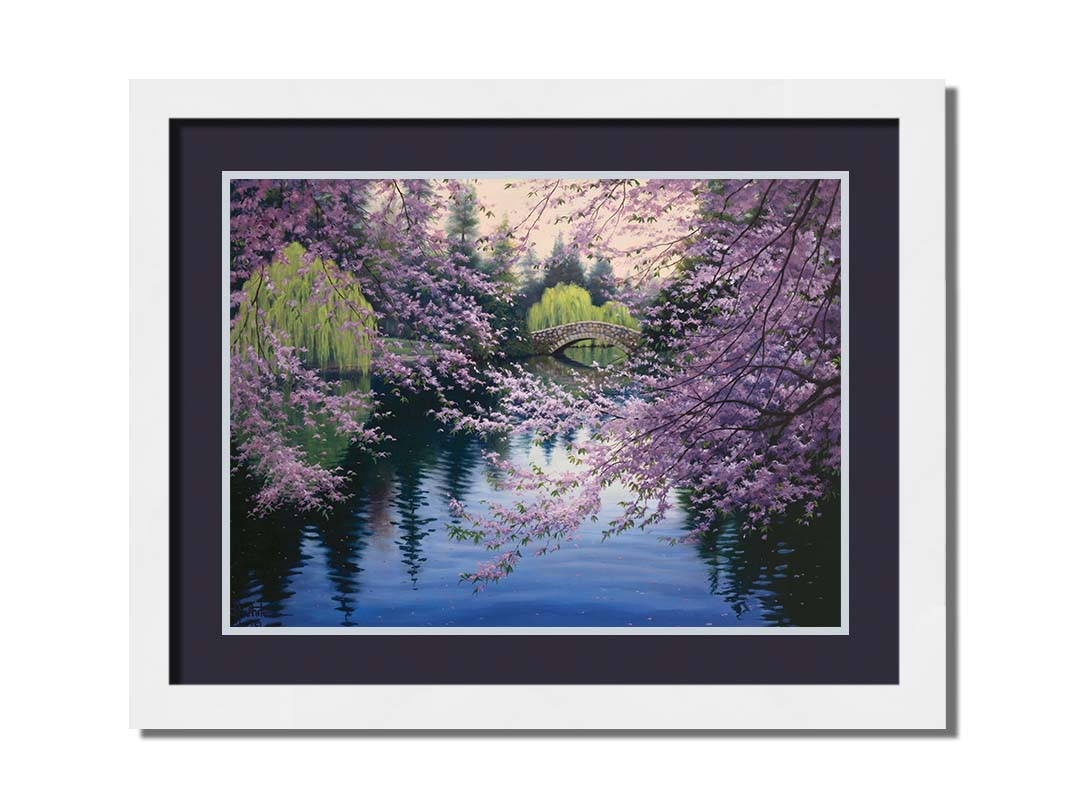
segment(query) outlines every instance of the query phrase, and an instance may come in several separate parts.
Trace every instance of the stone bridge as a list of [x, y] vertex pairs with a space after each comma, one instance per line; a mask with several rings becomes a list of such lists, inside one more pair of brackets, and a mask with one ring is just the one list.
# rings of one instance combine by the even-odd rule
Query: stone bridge
[[596, 321], [583, 321], [556, 326], [532, 332], [531, 337], [535, 349], [538, 354], [553, 354], [575, 343], [588, 340], [596, 340], [610, 343], [621, 348], [629, 353], [637, 347], [641, 338], [640, 332], [620, 325]]

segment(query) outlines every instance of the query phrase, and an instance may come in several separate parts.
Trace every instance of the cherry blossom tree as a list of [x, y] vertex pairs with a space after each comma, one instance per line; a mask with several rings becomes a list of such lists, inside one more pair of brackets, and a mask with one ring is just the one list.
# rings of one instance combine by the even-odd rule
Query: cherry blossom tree
[[[263, 482], [254, 507], [262, 514], [290, 503], [305, 509], [329, 507], [344, 495], [345, 476], [316, 464], [313, 455], [292, 442], [291, 429], [340, 428], [358, 446], [381, 446], [382, 436], [373, 425], [374, 398], [369, 392], [340, 392], [340, 384], [324, 380], [302, 357], [289, 332], [271, 325], [261, 292], [271, 290], [271, 267], [294, 241], [304, 247], [304, 270], [314, 271], [308, 305], [295, 313], [311, 314], [346, 303], [348, 333], [371, 343], [375, 370], [397, 394], [424, 392], [443, 394], [451, 387], [474, 389], [482, 384], [477, 375], [477, 359], [497, 349], [501, 335], [483, 304], [503, 291], [500, 283], [471, 264], [471, 249], [452, 247], [440, 223], [449, 206], [468, 201], [469, 191], [460, 182], [324, 180], [246, 180], [231, 183], [231, 303], [235, 336], [231, 356], [231, 420], [237, 464]], [[385, 346], [363, 303], [355, 303], [345, 289], [354, 284], [387, 329], [421, 345], [415, 353], [401, 353]]]

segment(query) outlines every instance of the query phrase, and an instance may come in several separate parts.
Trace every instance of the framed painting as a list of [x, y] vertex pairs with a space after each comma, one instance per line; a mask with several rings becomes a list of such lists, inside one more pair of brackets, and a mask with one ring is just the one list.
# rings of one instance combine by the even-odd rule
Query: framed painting
[[251, 82], [137, 82], [132, 84], [134, 483], [132, 575], [133, 725], [152, 728], [667, 729], [944, 728], [946, 724], [944, 86], [937, 82]]

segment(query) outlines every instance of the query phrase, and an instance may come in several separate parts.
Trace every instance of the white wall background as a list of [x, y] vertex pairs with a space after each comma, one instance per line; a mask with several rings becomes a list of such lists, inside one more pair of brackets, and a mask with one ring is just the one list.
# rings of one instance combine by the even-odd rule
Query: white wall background
[[[178, 3], [17, 4], [5, 9], [5, 45], [0, 50], [4, 144], [0, 223], [4, 232], [0, 362], [3, 571], [0, 605], [6, 632], [2, 670], [5, 783], [13, 797], [105, 795], [115, 797], [509, 797], [699, 796], [881, 797], [995, 794], [1047, 796], [1061, 786], [1065, 570], [1063, 385], [1065, 273], [1063, 30], [1046, 3], [942, 3], [772, 2], [718, 6], [707, 2], [619, 5], [564, 3], [316, 4], [186, 2]], [[959, 568], [959, 732], [954, 738], [268, 738], [146, 739], [127, 729], [127, 318], [127, 77], [943, 77], [959, 91]]]

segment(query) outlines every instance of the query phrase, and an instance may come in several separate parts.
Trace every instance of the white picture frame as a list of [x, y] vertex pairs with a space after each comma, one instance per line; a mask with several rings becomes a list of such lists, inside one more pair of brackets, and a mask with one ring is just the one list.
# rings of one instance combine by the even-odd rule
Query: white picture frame
[[[932, 81], [139, 81], [131, 83], [131, 727], [154, 729], [247, 729], [812, 730], [943, 730], [947, 727], [946, 481], [945, 86]], [[171, 118], [894, 118], [900, 121], [900, 680], [898, 685], [343, 685], [232, 686], [170, 685], [168, 677], [168, 513], [168, 137]]]

